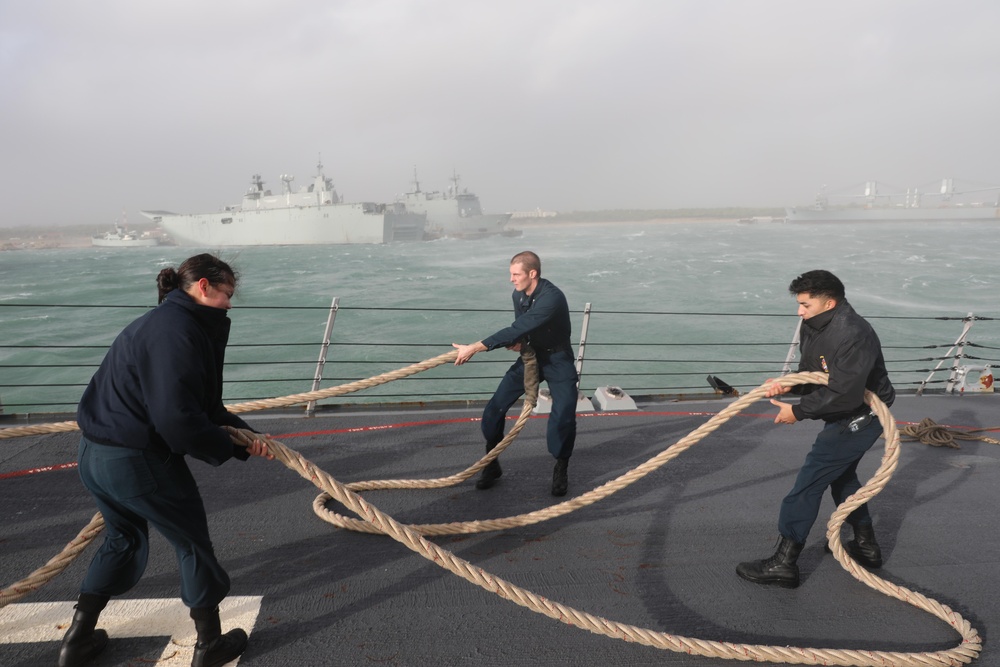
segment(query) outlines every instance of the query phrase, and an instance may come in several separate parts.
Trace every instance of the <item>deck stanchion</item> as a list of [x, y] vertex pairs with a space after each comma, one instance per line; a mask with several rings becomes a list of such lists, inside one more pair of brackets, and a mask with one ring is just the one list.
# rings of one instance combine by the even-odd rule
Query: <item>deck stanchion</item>
[[[339, 307], [339, 297], [334, 297], [330, 307], [324, 333], [311, 391], [315, 391], [319, 389], [325, 367], [332, 330]], [[307, 416], [311, 416], [315, 415], [316, 400], [308, 401], [305, 412]]]

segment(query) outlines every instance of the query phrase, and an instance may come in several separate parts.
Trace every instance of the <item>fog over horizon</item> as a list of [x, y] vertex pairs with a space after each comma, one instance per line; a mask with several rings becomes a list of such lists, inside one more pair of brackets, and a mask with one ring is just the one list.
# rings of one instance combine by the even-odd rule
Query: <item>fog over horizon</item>
[[256, 172], [278, 193], [282, 174], [295, 174], [295, 188], [310, 184], [319, 158], [344, 200], [386, 202], [411, 189], [415, 168], [423, 190], [445, 190], [454, 171], [490, 212], [542, 209], [560, 211], [792, 206], [810, 203], [823, 184], [832, 192], [860, 192], [869, 179], [891, 189], [937, 191], [942, 178], [954, 178], [959, 189], [1000, 185], [1000, 139], [997, 135], [1000, 4], [991, 0], [806, 3], [792, 0], [554, 1], [351, 0], [127, 2], [127, 0], [0, 2], [0, 121], [6, 135], [0, 157], [0, 183], [6, 196], [0, 226], [109, 224], [125, 211], [132, 222], [143, 208], [195, 214], [238, 203]]

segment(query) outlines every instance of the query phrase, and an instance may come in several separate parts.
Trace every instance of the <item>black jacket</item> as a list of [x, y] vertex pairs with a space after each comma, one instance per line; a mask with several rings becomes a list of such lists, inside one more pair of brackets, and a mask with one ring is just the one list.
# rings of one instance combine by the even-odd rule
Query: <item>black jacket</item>
[[879, 339], [871, 325], [856, 312], [845, 299], [832, 309], [803, 321], [800, 334], [801, 344], [801, 360], [797, 370], [826, 372], [829, 376], [829, 385], [798, 385], [792, 388], [792, 393], [803, 394], [800, 403], [791, 408], [797, 420], [818, 419], [834, 421], [859, 414], [865, 410], [864, 393], [866, 389], [870, 390], [891, 407], [896, 394], [888, 376]]
[[171, 452], [190, 455], [216, 466], [234, 456], [246, 460], [248, 456], [245, 448], [234, 444], [221, 425], [249, 428], [243, 420], [226, 410], [222, 402], [223, 363], [231, 324], [225, 310], [200, 305], [181, 290], [173, 290], [157, 307], [131, 323], [116, 338], [84, 393], [77, 410], [77, 422], [84, 436], [97, 443], [152, 451], [165, 455]]
[[515, 314], [515, 320], [510, 326], [495, 333], [482, 341], [488, 350], [511, 346], [518, 342], [528, 342], [537, 352], [572, 351], [570, 339], [571, 325], [568, 303], [562, 291], [546, 279], [539, 279], [535, 289], [530, 296], [515, 290], [512, 295]]

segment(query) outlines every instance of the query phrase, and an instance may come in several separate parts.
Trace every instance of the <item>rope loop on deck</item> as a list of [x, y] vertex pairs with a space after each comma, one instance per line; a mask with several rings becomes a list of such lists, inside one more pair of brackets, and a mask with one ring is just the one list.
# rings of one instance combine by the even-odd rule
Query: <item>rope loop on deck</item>
[[981, 432], [998, 430], [994, 428], [990, 428], [962, 430], [940, 425], [929, 418], [925, 418], [915, 425], [907, 425], [901, 428], [901, 440], [906, 441], [917, 441], [931, 446], [946, 447], [959, 449], [960, 445], [955, 441], [960, 440], [980, 441], [994, 444], [1000, 444], [1000, 440], [974, 434]]
[[[867, 667], [943, 667], [970, 663], [978, 657], [983, 645], [977, 631], [967, 620], [942, 603], [881, 578], [857, 564], [844, 549], [840, 539], [841, 526], [852, 511], [879, 493], [886, 485], [899, 463], [900, 434], [887, 406], [869, 391], [865, 398], [884, 427], [885, 449], [879, 468], [867, 483], [833, 512], [827, 525], [827, 538], [835, 559], [857, 580], [883, 594], [908, 603], [944, 621], [961, 635], [961, 643], [949, 650], [914, 653], [741, 644], [703, 640], [646, 629], [596, 616], [550, 600], [495, 576], [427, 540], [422, 534], [439, 534], [420, 526], [404, 526], [363, 499], [347, 484], [343, 484], [288, 447], [261, 434], [239, 429], [229, 429], [234, 442], [246, 445], [256, 439], [265, 440], [275, 458], [323, 491], [322, 497], [336, 500], [361, 518], [371, 532], [385, 534], [443, 568], [484, 589], [538, 613], [597, 634], [680, 653], [735, 660], [793, 664], [832, 665]], [[752, 403], [764, 397], [771, 380], [734, 401], [695, 430], [636, 468], [580, 497], [537, 512], [497, 521], [516, 521], [513, 525], [526, 525], [564, 514], [602, 499], [649, 474], [694, 445]], [[20, 583], [0, 592], [0, 608], [39, 588], [64, 569], [104, 527], [99, 513], [61, 553]], [[828, 378], [824, 373], [796, 373], [775, 380], [782, 385], [827, 384]], [[452, 352], [395, 372], [399, 373], [427, 364], [422, 370], [453, 360], [458, 353]], [[495, 529], [492, 522], [473, 522], [440, 526], [462, 525], [470, 528], [469, 533]], [[492, 459], [488, 455], [459, 475], [471, 476]], [[529, 396], [518, 422], [525, 422], [538, 395]], [[395, 488], [377, 481], [360, 483], [368, 488]], [[297, 395], [296, 403], [314, 400], [316, 392]], [[375, 386], [365, 381], [351, 385]], [[414, 480], [425, 483], [440, 480]], [[492, 450], [498, 455], [502, 447]]]

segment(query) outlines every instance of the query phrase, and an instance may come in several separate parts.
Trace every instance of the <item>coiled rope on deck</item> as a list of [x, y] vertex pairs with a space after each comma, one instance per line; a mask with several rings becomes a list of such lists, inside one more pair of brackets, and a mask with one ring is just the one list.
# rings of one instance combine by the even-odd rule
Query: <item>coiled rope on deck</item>
[[993, 444], [1000, 444], [1000, 440], [974, 434], [989, 431], [996, 431], [996, 427], [988, 428], [959, 430], [938, 424], [929, 418], [925, 418], [915, 425], [906, 425], [901, 430], [901, 438], [905, 441], [917, 441], [932, 446], [955, 448], [960, 448], [957, 440], [981, 441]]
[[[495, 576], [426, 540], [415, 528], [402, 525], [293, 450], [261, 434], [235, 429], [231, 432], [235, 441], [244, 443], [263, 438], [276, 458], [375, 528], [447, 570], [510, 601], [570, 625], [582, 627], [594, 633], [672, 651], [717, 658], [780, 663], [869, 667], [958, 665], [971, 663], [980, 654], [982, 643], [976, 628], [950, 608], [917, 592], [889, 582], [860, 567], [845, 551], [840, 538], [840, 528], [851, 512], [881, 492], [898, 465], [900, 437], [895, 422], [884, 403], [868, 391], [866, 398], [883, 426], [886, 445], [881, 464], [871, 479], [833, 512], [827, 525], [827, 539], [837, 561], [856, 579], [887, 596], [902, 600], [933, 615], [953, 627], [963, 638], [955, 648], [941, 651], [915, 653], [740, 644], [702, 640], [641, 628], [592, 615], [542, 597]], [[765, 384], [733, 402], [709, 421], [640, 466], [584, 496], [612, 487], [620, 488], [640, 478], [685, 451], [766, 393]], [[72, 559], [61, 563], [62, 570], [48, 567], [56, 558], [30, 576], [46, 571], [31, 586], [22, 582], [0, 592], [0, 607], [34, 590], [64, 569]], [[97, 515], [62, 553], [72, 550], [74, 558], [99, 532], [104, 523]], [[828, 383], [825, 373], [798, 373], [778, 379], [783, 386]], [[487, 456], [462, 473], [473, 474], [494, 458]], [[437, 365], [455, 359], [455, 351], [431, 360]], [[530, 414], [527, 400], [519, 424]], [[575, 500], [554, 506], [558, 508], [572, 505]], [[551, 517], [532, 517], [531, 523]], [[491, 454], [499, 455], [499, 445]], [[572, 510], [562, 509], [555, 516]]]

